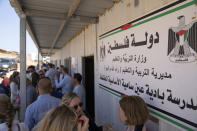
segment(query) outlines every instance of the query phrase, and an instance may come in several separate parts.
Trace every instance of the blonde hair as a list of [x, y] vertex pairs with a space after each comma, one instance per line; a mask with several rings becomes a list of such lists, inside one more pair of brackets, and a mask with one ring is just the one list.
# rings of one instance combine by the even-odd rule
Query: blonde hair
[[12, 123], [14, 118], [15, 112], [15, 111], [10, 101], [10, 98], [6, 95], [4, 94], [0, 94], [0, 120], [2, 121], [6, 121], [7, 127], [8, 125], [8, 130], [11, 131], [12, 129]]
[[70, 92], [65, 94], [64, 94], [62, 98], [62, 104], [69, 106], [70, 102], [75, 98], [78, 97], [76, 93]]
[[146, 104], [142, 98], [138, 96], [127, 96], [123, 98], [119, 101], [119, 103], [121, 108], [124, 112], [127, 119], [125, 124], [128, 125], [141, 125], [145, 123], [149, 118], [149, 112]]
[[63, 105], [60, 105], [54, 109], [50, 110], [43, 119], [38, 125], [35, 130], [38, 131], [74, 131], [72, 130], [76, 127], [77, 121], [77, 115], [72, 109], [67, 106]]

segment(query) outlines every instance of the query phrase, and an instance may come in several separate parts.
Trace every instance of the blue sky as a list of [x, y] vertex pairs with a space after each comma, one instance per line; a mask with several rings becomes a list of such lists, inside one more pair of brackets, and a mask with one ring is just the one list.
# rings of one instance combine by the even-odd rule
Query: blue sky
[[[19, 25], [20, 23], [18, 15], [15, 13], [14, 8], [10, 5], [9, 0], [0, 0], [0, 48], [8, 50], [15, 51], [19, 52], [19, 43], [20, 27]], [[27, 31], [26, 43], [27, 45], [27, 54], [36, 55], [37, 55], [37, 49], [34, 43], [28, 33]]]

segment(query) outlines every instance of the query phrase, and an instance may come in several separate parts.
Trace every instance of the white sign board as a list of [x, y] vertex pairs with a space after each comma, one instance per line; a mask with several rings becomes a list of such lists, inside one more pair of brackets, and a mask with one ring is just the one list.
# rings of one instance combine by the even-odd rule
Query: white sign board
[[151, 114], [171, 123], [178, 127], [188, 130], [197, 130], [197, 54], [196, 56], [197, 48], [197, 1], [191, 0], [186, 0], [188, 1], [176, 2], [137, 20], [104, 34], [99, 37], [99, 85], [121, 94], [132, 95], [139, 95], [145, 100], [150, 110]]

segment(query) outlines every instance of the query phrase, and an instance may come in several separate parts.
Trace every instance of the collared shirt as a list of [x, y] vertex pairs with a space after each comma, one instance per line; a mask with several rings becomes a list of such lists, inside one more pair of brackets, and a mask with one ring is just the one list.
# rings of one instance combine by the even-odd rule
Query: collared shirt
[[53, 88], [55, 85], [55, 79], [56, 71], [54, 69], [50, 68], [46, 73], [45, 76], [50, 78]]
[[86, 98], [85, 88], [81, 85], [77, 85], [76, 87], [75, 85], [73, 92], [77, 94], [82, 102], [83, 102], [84, 106], [83, 104], [83, 110], [85, 110], [86, 104], [85, 106], [86, 102], [85, 104], [86, 101], [85, 96]]
[[33, 84], [32, 86], [31, 84], [27, 86], [27, 103], [32, 103], [36, 100], [37, 96], [37, 94], [36, 90], [33, 86]]
[[34, 126], [36, 126], [39, 121], [41, 121], [44, 116], [49, 110], [58, 106], [59, 104], [60, 106], [61, 100], [54, 97], [50, 96], [50, 94], [46, 94], [44, 95], [40, 95], [35, 102], [28, 106], [25, 114], [25, 124], [29, 127], [30, 131]]
[[61, 88], [62, 86], [62, 94], [64, 94], [72, 91], [73, 90], [72, 79], [69, 75], [64, 75], [64, 77], [62, 81], [58, 82], [58, 80], [55, 80], [56, 88]]

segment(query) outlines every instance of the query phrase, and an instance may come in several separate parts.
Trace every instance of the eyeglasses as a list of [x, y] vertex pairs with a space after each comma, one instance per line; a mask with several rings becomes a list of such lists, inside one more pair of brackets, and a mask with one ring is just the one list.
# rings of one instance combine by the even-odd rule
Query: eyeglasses
[[83, 105], [83, 103], [81, 102], [77, 105], [75, 105], [73, 106], [76, 111], [78, 108], [78, 107], [82, 107]]

